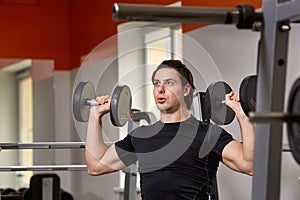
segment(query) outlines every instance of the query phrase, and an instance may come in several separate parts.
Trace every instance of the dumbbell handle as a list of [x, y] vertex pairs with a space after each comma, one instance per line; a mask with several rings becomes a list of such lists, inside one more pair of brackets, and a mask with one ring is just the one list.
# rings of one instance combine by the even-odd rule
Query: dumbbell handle
[[96, 99], [82, 99], [81, 102], [83, 105], [95, 106], [99, 106], [98, 101], [97, 103]]

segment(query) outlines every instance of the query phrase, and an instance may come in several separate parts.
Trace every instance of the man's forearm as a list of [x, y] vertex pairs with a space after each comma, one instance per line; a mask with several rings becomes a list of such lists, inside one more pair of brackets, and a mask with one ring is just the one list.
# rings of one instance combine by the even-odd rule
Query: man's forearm
[[240, 125], [241, 132], [242, 134], [243, 152], [244, 159], [249, 162], [253, 162], [254, 156], [254, 152], [255, 134], [255, 128], [254, 124], [250, 122], [248, 117], [243, 113], [239, 114], [237, 114], [237, 118]]
[[[102, 131], [101, 122], [101, 118], [98, 118], [94, 116], [94, 113], [91, 113], [89, 118], [87, 131], [86, 144], [86, 151], [92, 156], [88, 156], [91, 158], [87, 158], [87, 163], [89, 163], [90, 159], [94, 159], [91, 161], [99, 161], [102, 157], [107, 148], [104, 142], [103, 143]], [[92, 110], [91, 108], [91, 112], [95, 112]]]

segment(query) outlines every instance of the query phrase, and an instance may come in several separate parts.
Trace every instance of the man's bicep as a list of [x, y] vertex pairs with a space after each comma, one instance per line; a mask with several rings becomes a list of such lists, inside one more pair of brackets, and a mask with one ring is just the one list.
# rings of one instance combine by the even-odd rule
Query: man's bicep
[[124, 169], [125, 167], [124, 163], [121, 161], [115, 150], [114, 145], [113, 145], [106, 149], [101, 158], [97, 158], [96, 159], [95, 154], [91, 154], [91, 152], [87, 150], [86, 151], [86, 155], [88, 172], [89, 174], [95, 176], [110, 173]]
[[110, 168], [115, 171], [121, 170], [125, 168], [126, 166], [122, 161], [116, 151], [116, 147], [115, 144], [113, 144], [107, 149], [105, 154], [103, 156], [101, 160], [101, 163], [106, 166]]
[[234, 140], [230, 142], [223, 148], [222, 155], [223, 162], [226, 166], [236, 171], [240, 171], [239, 163], [241, 162], [243, 158], [242, 151], [242, 144], [239, 142], [235, 140]]

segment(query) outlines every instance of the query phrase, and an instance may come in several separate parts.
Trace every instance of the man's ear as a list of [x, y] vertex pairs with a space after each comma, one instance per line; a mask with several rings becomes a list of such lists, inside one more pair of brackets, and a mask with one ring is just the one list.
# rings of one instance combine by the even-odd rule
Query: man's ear
[[184, 96], [188, 96], [190, 92], [191, 88], [190, 84], [186, 84], [184, 87]]

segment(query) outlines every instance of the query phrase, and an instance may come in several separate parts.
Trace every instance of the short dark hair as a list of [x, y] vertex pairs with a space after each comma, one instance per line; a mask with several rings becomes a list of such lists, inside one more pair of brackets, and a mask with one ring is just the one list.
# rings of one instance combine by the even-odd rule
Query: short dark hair
[[170, 60], [166, 60], [161, 63], [152, 74], [152, 83], [154, 80], [154, 78], [157, 71], [163, 68], [170, 68], [175, 70], [180, 74], [180, 78], [182, 82], [183, 87], [184, 86], [188, 84], [191, 86], [190, 92], [188, 96], [184, 97], [184, 99], [189, 110], [192, 105], [193, 99], [193, 94], [195, 89], [193, 76], [191, 72], [187, 67], [185, 64], [183, 64], [180, 60], [176, 60], [172, 59]]

